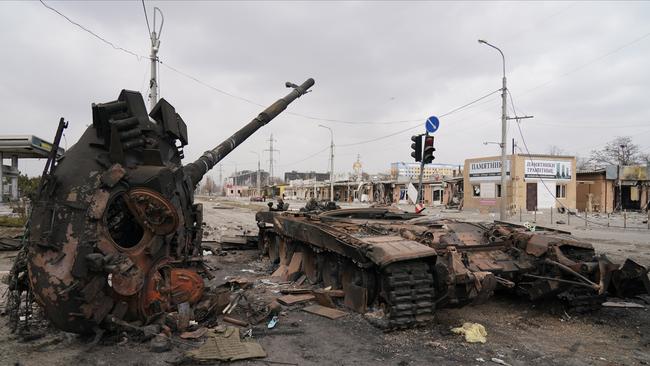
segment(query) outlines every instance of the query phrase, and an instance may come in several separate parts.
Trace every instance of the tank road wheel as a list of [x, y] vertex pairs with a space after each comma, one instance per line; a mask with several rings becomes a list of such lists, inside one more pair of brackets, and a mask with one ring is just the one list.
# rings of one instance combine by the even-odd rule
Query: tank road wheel
[[382, 291], [381, 295], [385, 303], [385, 309], [389, 328], [395, 329], [408, 327], [433, 320], [435, 307], [435, 297], [433, 275], [429, 264], [422, 261], [411, 261], [407, 262], [400, 262], [392, 264], [383, 269], [382, 277]]

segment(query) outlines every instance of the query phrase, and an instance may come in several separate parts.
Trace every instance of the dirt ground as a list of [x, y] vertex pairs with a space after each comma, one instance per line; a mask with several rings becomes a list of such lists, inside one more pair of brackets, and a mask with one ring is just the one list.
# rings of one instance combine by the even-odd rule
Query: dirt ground
[[[233, 365], [454, 365], [497, 365], [496, 358], [509, 365], [650, 365], [650, 314], [648, 309], [604, 308], [597, 312], [585, 315], [566, 313], [557, 302], [531, 303], [510, 296], [498, 294], [486, 304], [455, 309], [438, 309], [434, 323], [415, 329], [385, 333], [369, 324], [362, 315], [351, 313], [335, 321], [300, 311], [301, 305], [285, 308], [275, 329], [268, 331], [259, 327], [253, 330], [253, 338], [261, 344], [268, 356], [264, 359], [234, 362]], [[89, 339], [51, 329], [40, 339], [24, 341], [9, 332], [5, 318], [0, 318], [0, 365], [163, 365], [177, 362], [185, 351], [197, 347], [202, 341], [174, 339], [172, 350], [164, 353], [151, 352], [148, 344], [129, 339], [116, 343], [114, 337], [90, 348]], [[236, 276], [255, 281], [254, 297], [264, 299], [278, 296], [276, 286], [263, 283], [259, 280], [270, 278], [270, 264], [254, 250], [230, 251], [224, 256], [208, 255], [208, 262], [214, 268], [217, 281]], [[650, 266], [650, 232], [612, 229], [606, 230], [594, 228], [580, 229], [576, 226], [571, 228], [575, 234], [593, 242], [598, 251], [606, 253], [616, 261], [628, 256]], [[205, 221], [211, 230], [205, 240], [219, 240], [221, 236], [256, 231], [254, 212], [264, 208], [264, 204], [203, 199]], [[476, 322], [485, 326], [488, 335], [486, 344], [470, 344], [449, 330], [466, 322]], [[14, 252], [0, 253], [0, 273], [8, 271]], [[430, 209], [430, 214], [457, 216], [464, 214], [450, 214]], [[472, 219], [482, 219], [481, 215], [467, 214]]]

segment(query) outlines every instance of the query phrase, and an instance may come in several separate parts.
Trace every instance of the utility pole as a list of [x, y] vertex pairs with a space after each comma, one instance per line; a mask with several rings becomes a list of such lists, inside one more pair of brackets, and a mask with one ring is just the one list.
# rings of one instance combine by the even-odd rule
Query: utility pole
[[[151, 47], [150, 59], [151, 65], [150, 91], [149, 96], [150, 106], [150, 110], [154, 108], [158, 101], [158, 92], [157, 69], [159, 59], [157, 55], [159, 50], [160, 42], [160, 36], [164, 21], [164, 17], [161, 10], [157, 7], [154, 7], [153, 18], [153, 32], [149, 26], [148, 17], [147, 19], [147, 26], [150, 31]], [[156, 17], [157, 13], [160, 14], [161, 20], [159, 29], [156, 32]], [[146, 7], [145, 9], [145, 17], [146, 15]]]
[[280, 150], [274, 149], [273, 144], [274, 141], [273, 134], [271, 134], [269, 140], [270, 145], [269, 149], [263, 150], [269, 152], [269, 186], [273, 185], [274, 163], [274, 152], [278, 152]]
[[256, 177], [257, 193], [260, 197], [261, 195], [261, 179], [260, 160], [260, 156], [259, 152], [255, 151], [251, 151], [251, 153], [257, 154], [258, 158], [257, 165], [257, 173]]
[[618, 196], [616, 207], [616, 210], [622, 210], [622, 196], [621, 173], [621, 168], [624, 162], [624, 158], [625, 148], [627, 146], [622, 144], [618, 146], [622, 149], [619, 155], [617, 170], [617, 182], [618, 192], [617, 196]]
[[483, 40], [478, 40], [479, 43], [484, 44], [497, 50], [501, 54], [503, 63], [502, 90], [502, 100], [501, 133], [501, 189], [500, 220], [506, 220], [507, 218], [506, 210], [507, 200], [506, 173], [507, 126], [507, 82], [505, 72], [505, 57], [502, 51], [497, 47]]
[[223, 180], [222, 171], [223, 167], [222, 164], [219, 164], [219, 185], [221, 193], [223, 193]]
[[318, 126], [329, 130], [331, 136], [330, 149], [330, 201], [334, 201], [334, 149], [333, 132], [331, 128], [327, 126], [321, 125]]

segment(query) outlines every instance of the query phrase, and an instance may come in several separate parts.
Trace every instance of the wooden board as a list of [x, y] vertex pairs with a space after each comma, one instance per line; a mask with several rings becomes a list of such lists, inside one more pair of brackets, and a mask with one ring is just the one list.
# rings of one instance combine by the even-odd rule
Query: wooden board
[[290, 295], [285, 295], [278, 298], [277, 301], [284, 305], [288, 306], [304, 302], [310, 301], [314, 299], [314, 295], [310, 294], [302, 294], [296, 295], [288, 294]]
[[337, 319], [344, 316], [348, 314], [346, 312], [331, 308], [319, 305], [312, 305], [303, 308], [302, 310], [307, 312], [325, 317], [331, 319]]

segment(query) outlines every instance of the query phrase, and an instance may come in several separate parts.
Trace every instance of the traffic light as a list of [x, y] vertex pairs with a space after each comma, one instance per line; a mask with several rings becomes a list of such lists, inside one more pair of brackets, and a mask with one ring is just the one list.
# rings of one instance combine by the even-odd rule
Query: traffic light
[[413, 152], [411, 152], [411, 156], [415, 159], [416, 162], [420, 162], [422, 159], [422, 136], [424, 135], [415, 135], [410, 138], [413, 142], [411, 145], [411, 150], [412, 148]]
[[424, 164], [428, 164], [432, 162], [435, 158], [432, 153], [436, 150], [434, 147], [434, 137], [432, 136], [426, 136], [425, 138], [424, 145], [424, 149], [422, 157]]

